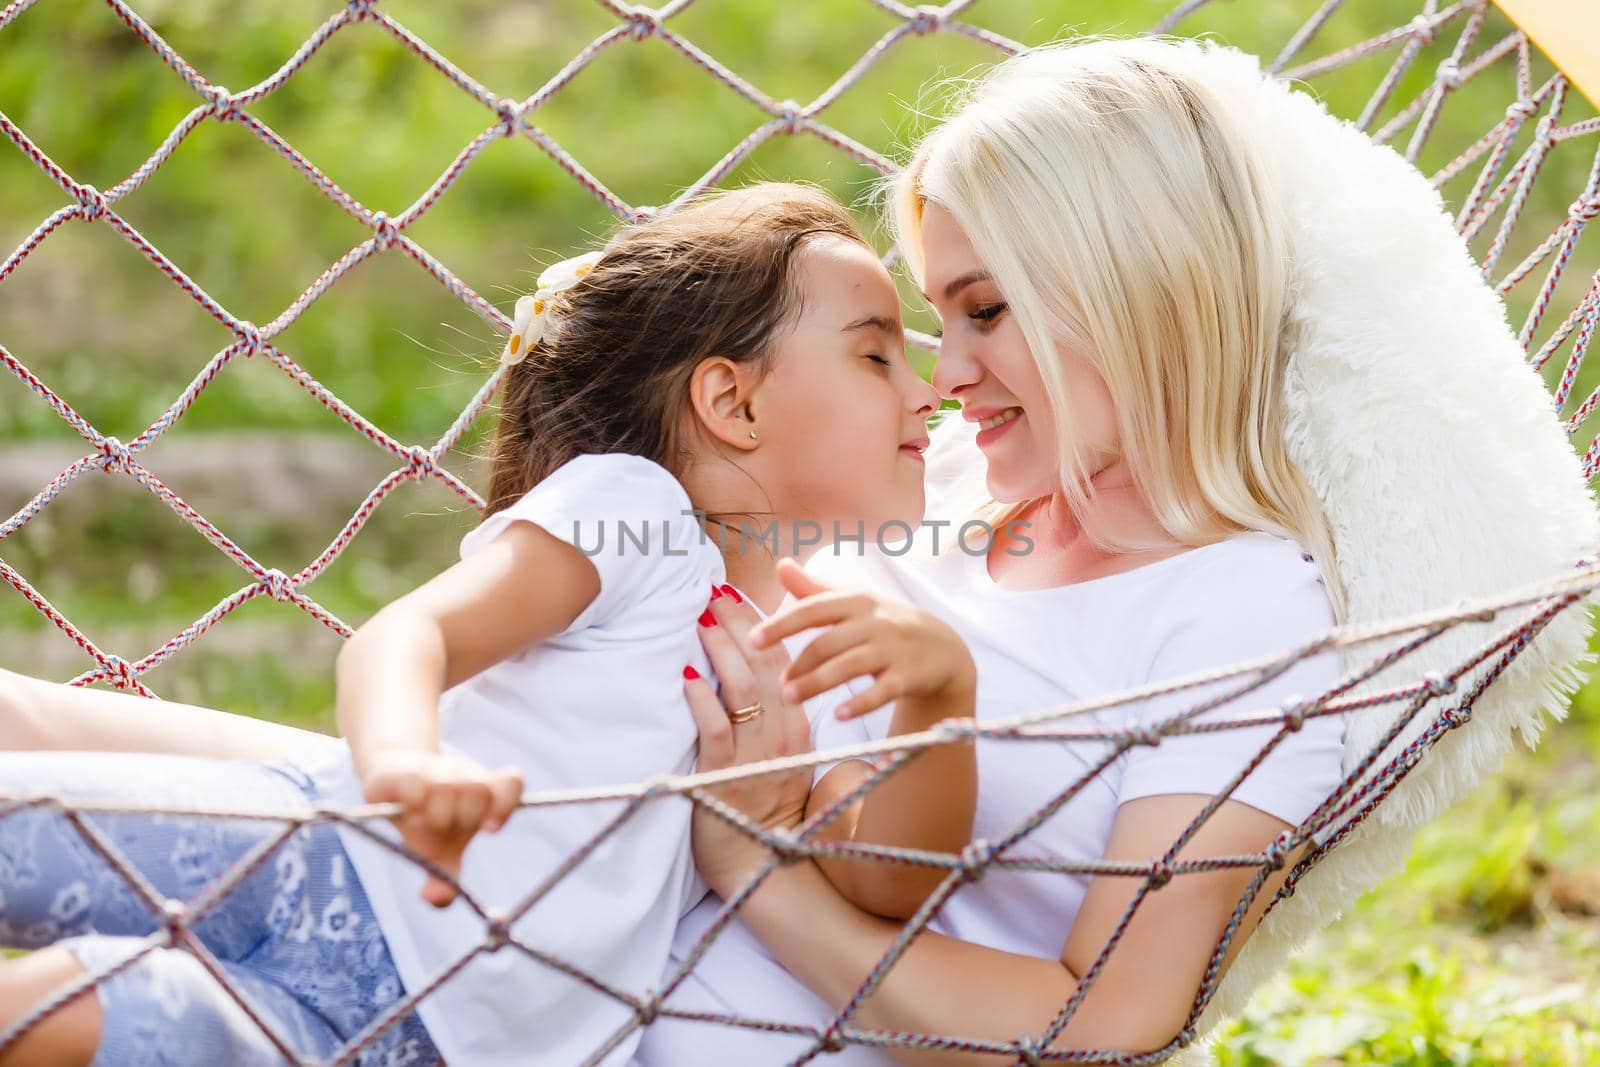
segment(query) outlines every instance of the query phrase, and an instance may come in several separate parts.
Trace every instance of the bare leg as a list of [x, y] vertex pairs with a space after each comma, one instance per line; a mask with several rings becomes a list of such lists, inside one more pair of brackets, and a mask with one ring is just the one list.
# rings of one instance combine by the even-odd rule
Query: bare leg
[[[21, 1039], [0, 1055], [0, 1065], [7, 1067], [87, 1067], [100, 1044], [102, 1021], [99, 1001], [91, 987], [29, 1029]], [[86, 975], [84, 969], [67, 949], [51, 947], [16, 959], [0, 961], [0, 1034], [5, 1032], [40, 1005]]]
[[310, 745], [334, 743], [327, 735], [218, 710], [51, 682], [0, 669], [0, 750], [34, 750], [148, 752], [228, 758], [270, 760]]

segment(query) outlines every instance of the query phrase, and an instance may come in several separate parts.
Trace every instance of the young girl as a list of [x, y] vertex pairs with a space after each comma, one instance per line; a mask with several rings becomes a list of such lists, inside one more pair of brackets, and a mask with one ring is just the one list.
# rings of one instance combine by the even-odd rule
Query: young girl
[[[64, 1062], [240, 1064], [326, 1056], [375, 1027], [360, 1062], [580, 1063], [612, 1042], [603, 1062], [625, 1062], [637, 1040], [635, 1005], [660, 978], [676, 921], [701, 895], [687, 848], [691, 805], [682, 797], [517, 808], [522, 789], [582, 789], [692, 772], [696, 732], [683, 687], [711, 671], [695, 627], [716, 626], [707, 598], [725, 596], [773, 608], [782, 597], [775, 560], [808, 555], [823, 535], [921, 521], [924, 427], [938, 396], [905, 362], [895, 287], [840, 205], [815, 190], [772, 183], [705, 199], [664, 218], [622, 230], [604, 251], [556, 266], [518, 304], [495, 442], [487, 518], [461, 541], [461, 562], [380, 611], [354, 634], [337, 658], [337, 715], [344, 741], [295, 742], [269, 762], [71, 753], [0, 757], [0, 789], [13, 796], [250, 808], [400, 804], [397, 818], [322, 822], [295, 832], [219, 901], [190, 913], [170, 906], [165, 931], [139, 895], [94, 856], [62, 815], [40, 805], [0, 815], [0, 936], [17, 947], [63, 946], [0, 965], [0, 1039], [70, 978], [118, 969], [97, 983], [99, 1014], [85, 997], [27, 1029], [7, 1052]], [[816, 678], [895, 674], [897, 730], [972, 712], [974, 668], [949, 626], [864, 596], [848, 599]], [[87, 817], [162, 896], [190, 902], [283, 830], [269, 821], [95, 814]], [[950, 746], [920, 758], [869, 799], [850, 826], [855, 840], [947, 851], [963, 847], [974, 793], [971, 750]], [[840, 889], [865, 906], [909, 915], [924, 894], [885, 865], [857, 865]], [[62, 688], [10, 676], [14, 714], [45, 721]], [[759, 704], [728, 713], [732, 731], [771, 729]], [[205, 970], [212, 961], [248, 999], [253, 1021]], [[399, 840], [434, 866], [431, 874], [398, 855]], [[855, 699], [856, 715], [886, 703]]]

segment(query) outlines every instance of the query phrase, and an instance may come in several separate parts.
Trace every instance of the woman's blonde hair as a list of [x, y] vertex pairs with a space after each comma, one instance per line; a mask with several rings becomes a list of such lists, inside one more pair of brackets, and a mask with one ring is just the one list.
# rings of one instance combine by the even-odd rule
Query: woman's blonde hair
[[[1077, 352], [1098, 371], [1111, 396], [1122, 455], [1162, 526], [1178, 542], [1199, 547], [1249, 529], [1295, 538], [1317, 561], [1339, 622], [1346, 614], [1327, 521], [1316, 495], [1288, 454], [1281, 384], [1293, 339], [1288, 334], [1290, 227], [1279, 193], [1270, 148], [1224, 86], [1208, 86], [1190, 61], [1207, 44], [1153, 39], [1094, 38], [1040, 48], [1004, 61], [966, 89], [954, 114], [921, 142], [906, 169], [888, 187], [893, 225], [914, 276], [925, 277], [919, 227], [926, 202], [936, 201], [956, 219], [997, 284], [1029, 344], [1057, 418], [1064, 490], [1075, 515], [1086, 516], [1091, 496], [1061, 352]], [[1126, 543], [1085, 525], [1085, 532], [1103, 551], [1130, 552], [1157, 546]], [[990, 500], [979, 514], [999, 526], [1028, 503], [1004, 506]]]

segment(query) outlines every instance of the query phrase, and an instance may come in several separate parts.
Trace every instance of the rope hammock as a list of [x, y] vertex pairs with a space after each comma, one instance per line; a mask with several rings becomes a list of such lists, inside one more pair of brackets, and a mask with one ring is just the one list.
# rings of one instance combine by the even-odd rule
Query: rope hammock
[[[1414, 833], [1497, 768], [1517, 732], [1530, 746], [1582, 676], [1593, 591], [1600, 585], [1600, 524], [1587, 488], [1600, 466], [1600, 435], [1579, 455], [1571, 441], [1600, 403], [1600, 388], [1567, 410], [1600, 314], [1600, 269], [1570, 309], [1549, 313], [1585, 226], [1600, 215], [1600, 151], [1558, 226], [1514, 266], [1502, 261], [1551, 154], [1600, 147], [1600, 118], [1562, 124], [1583, 57], [1534, 84], [1543, 55], [1523, 29], [1481, 41], [1492, 8], [1483, 0], [1431, 1], [1397, 29], [1315, 58], [1305, 58], [1341, 13], [1342, 0], [1325, 0], [1259, 69], [1224, 49], [1189, 56], [1239, 95], [1242, 122], [1262, 123], [1282, 139], [1298, 242], [1327, 254], [1293, 311], [1303, 353], [1285, 381], [1293, 455], [1328, 509], [1350, 624], [1281, 654], [1060, 707], [722, 771], [581, 792], [529, 792], [523, 809], [622, 800], [613, 830], [643, 805], [686, 797], [759, 838], [771, 852], [766, 869], [731, 901], [694, 951], [652, 990], [618, 989], [512, 930], [603, 836], [505, 910], [461, 893], [484, 923], [484, 943], [393, 1006], [330, 1062], [346, 1063], [480, 953], [520, 952], [626, 1005], [630, 1020], [585, 1062], [600, 1063], [662, 1015], [809, 1037], [802, 1063], [847, 1045], [988, 1051], [1022, 1062], [1157, 1063], [1180, 1053], [1242, 1004], [1293, 948], [1401, 863]], [[121, 21], [201, 98], [137, 170], [106, 191], [75, 180], [1, 112], [0, 131], [72, 201], [43, 220], [0, 264], [0, 285], [51, 235], [74, 220], [112, 228], [233, 336], [146, 430], [125, 443], [100, 431], [4, 346], [0, 363], [81, 436], [89, 448], [0, 525], [0, 547], [86, 472], [107, 471], [138, 483], [247, 573], [245, 584], [153, 650], [129, 659], [100, 647], [1, 558], [0, 576], [94, 662], [72, 684], [104, 682], [154, 698], [141, 676], [188, 648], [245, 603], [262, 596], [293, 605], [342, 637], [353, 630], [305, 590], [347, 547], [390, 492], [403, 483], [435, 480], [479, 508], [484, 501], [445, 461], [494, 397], [498, 370], [431, 445], [392, 438], [318, 381], [274, 340], [351, 269], [386, 251], [408, 256], [482, 319], [505, 331], [511, 321], [407, 233], [496, 139], [526, 137], [623, 221], [665, 211], [723, 180], [767, 140], [808, 136], [887, 174], [895, 164], [823, 120], [833, 103], [908, 38], [957, 34], [1009, 55], [1023, 46], [965, 20], [973, 0], [913, 8], [892, 0], [866, 0], [897, 23], [813, 102], [774, 99], [672, 28], [691, 0], [651, 9], [598, 0], [618, 21], [526, 100], [497, 96], [369, 0], [344, 3], [268, 79], [237, 93], [209, 82], [122, 0], [105, 0]], [[1127, 877], [1142, 881], [1115, 933], [1045, 1030], [1010, 1043], [865, 1029], [852, 1022], [860, 1005], [954, 892], [992, 868]], [[238, 358], [265, 359], [396, 462], [320, 554], [292, 574], [257, 559], [144, 466], [139, 459]], [[824, 854], [922, 864], [949, 874], [828, 1026], [683, 1011], [668, 998], [761, 879], [781, 864]], [[242, 125], [370, 232], [267, 324], [236, 318], [119, 213], [119, 204], [161, 168], [190, 133], [209, 121]], [[414, 204], [393, 216], [360, 203], [250, 111], [341, 32], [384, 33], [486, 108], [489, 121]], [[535, 123], [540, 108], [604, 51], [657, 38], [768, 116], [675, 200], [656, 209], [628, 205]], [[1046, 784], [1038, 812], [1002, 838], [974, 841], [960, 856], [815, 842], [816, 831], [927, 747], [973, 738], [1108, 744], [1103, 760], [1076, 781]], [[1254, 869], [1179, 1032], [1159, 1051], [1050, 1049], [1100, 974], [1140, 901], [1178, 876], [1227, 868]], [[1188, 732], [1278, 725], [1277, 734], [1162, 855], [1147, 862], [1066, 862], [1028, 853], [1029, 834], [1122, 752]], [[1273, 746], [1312, 717], [1346, 716], [1343, 780], [1310, 817], [1259, 853], [1178, 860], [1186, 843]], [[194, 933], [195, 924], [302, 825], [337, 820], [404, 854], [404, 849], [367, 828], [398, 809], [181, 813], [280, 821], [282, 833], [189, 903], [163, 898], [86, 814], [149, 809], [33, 796], [0, 802], [0, 815], [51, 806], [132, 886], [158, 919], [141, 952], [174, 946], [194, 954], [291, 1062], [300, 1062]], [[792, 835], [767, 833], [705, 791], [721, 781], [810, 765], [846, 755], [884, 756], [862, 786]], [[1431, 176], [1413, 166], [1451, 95], [1486, 72], [1511, 68], [1516, 92], [1478, 138]], [[1308, 657], [1335, 651], [1344, 675], [1334, 688], [1221, 725], [1195, 721], [1208, 710], [1237, 701]], [[1289, 86], [1377, 58], [1386, 62], [1366, 105], [1343, 125]], [[1092, 712], [1222, 683], [1223, 690], [1154, 725], [1134, 729], [1086, 725]], [[1221, 963], [1263, 883], [1311, 841], [1228, 969]], [[105, 970], [43, 1004], [0, 1036], [0, 1050], [111, 972]], [[1435, 42], [1450, 49], [1415, 99], [1395, 101], [1402, 79]], [[1527, 319], [1512, 331], [1501, 299], [1521, 285], [1534, 290]], [[1206, 0], [1188, 0], [1151, 29], [1177, 33]], [[1439, 189], [1475, 171], [1470, 190], [1447, 212]], [[34, 2], [18, 0], [0, 10], [0, 32]], [[1492, 233], [1475, 265], [1461, 255], [1466, 243]], [[1535, 374], [1558, 360], [1553, 398]], [[1558, 50], [1544, 6], [1541, 41]], [[1445, 486], [1447, 495], [1408, 492], [1415, 485]]]

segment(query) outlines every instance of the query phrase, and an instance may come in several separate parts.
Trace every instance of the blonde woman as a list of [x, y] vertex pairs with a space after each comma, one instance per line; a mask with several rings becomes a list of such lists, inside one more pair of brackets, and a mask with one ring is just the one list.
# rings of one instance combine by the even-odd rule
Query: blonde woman
[[[859, 608], [839, 586], [864, 586], [944, 618], [966, 642], [978, 666], [977, 717], [997, 718], [1281, 649], [1339, 620], [1325, 519], [1284, 449], [1280, 383], [1287, 230], [1261, 147], [1239, 134], [1202, 79], [1182, 72], [1194, 46], [1114, 40], [1037, 51], [997, 66], [959, 113], [925, 140], [893, 190], [895, 219], [915, 274], [945, 326], [933, 383], [964, 415], [933, 431], [926, 523], [907, 553], [851, 549], [779, 569], [797, 604], [761, 625], [784, 593], [715, 599], [699, 632], [723, 686], [719, 698], [702, 679], [684, 684], [699, 727], [702, 770], [791, 750], [810, 711], [818, 748], [884, 735], [886, 711], [841, 721], [833, 709], [869, 682], [814, 669], [828, 651], [820, 638], [788, 665], [776, 642]], [[996, 870], [960, 890], [850, 1022], [856, 1028], [948, 1034], [1006, 1044], [1043, 1031], [1077, 987], [1138, 881]], [[812, 864], [798, 864], [769, 879], [666, 1002], [672, 1008], [824, 1027], [896, 936], [910, 909], [938, 879], [915, 867], [870, 910], [852, 903]], [[1252, 871], [1238, 868], [1177, 878], [1143, 904], [1056, 1047], [1164, 1048], [1184, 1021], [1211, 952]], [[1179, 736], [1120, 755], [1015, 850], [1065, 860], [1158, 857], [1274, 731], [1266, 727]], [[1174, 858], [1258, 852], [1304, 818], [1339, 778], [1340, 722], [1317, 717], [1279, 744]], [[201, 709], [169, 709], [150, 730], [86, 696], [30, 730], [43, 748], [103, 728], [125, 746], [227, 756], [298, 742], [281, 729]], [[1094, 765], [1092, 745], [978, 745], [979, 793], [973, 837], [998, 840]], [[647, 1028], [634, 1060], [645, 1067], [784, 1064], [811, 1047], [814, 1037], [684, 1021], [664, 1014]], [[727, 897], [765, 857], [715, 821], [696, 816], [696, 861], [711, 888]], [[798, 823], [812, 782], [768, 779], [727, 796], [772, 826]], [[1336, 679], [1332, 662], [1309, 660], [1253, 693], [1247, 711], [1324, 689]], [[829, 1063], [960, 1062], [961, 1057], [850, 1042]], [[810, 810], [840, 797], [868, 772], [863, 762], [819, 767]], [[687, 955], [722, 903], [709, 895], [678, 923], [675, 953]], [[1232, 943], [1230, 960], [1284, 875], [1269, 879]], [[1153, 721], [1203, 693], [1116, 711]], [[727, 710], [762, 703], [760, 724], [730, 724]], [[827, 873], [846, 885], [851, 865], [836, 861]], [[851, 836], [855, 808], [829, 832]]]
[[[900, 600], [948, 621], [977, 662], [976, 717], [995, 719], [1286, 649], [1345, 620], [1350, 591], [1339, 584], [1329, 520], [1285, 443], [1296, 251], [1273, 147], [1245, 113], [1262, 79], [1249, 58], [1200, 44], [1096, 40], [1036, 51], [1000, 64], [923, 144], [892, 188], [895, 221], [914, 274], [945, 327], [934, 383], [962, 412], [932, 433], [926, 521], [906, 551], [853, 548], [778, 567], [783, 587], [714, 601], [699, 633], [723, 687], [685, 684], [699, 730], [702, 771], [803, 750], [884, 736], [888, 712], [838, 718], [840, 700], [885, 684], [820, 668], [830, 646], [798, 639], [862, 608], [842, 587], [868, 587], [892, 617]], [[1097, 977], [1049, 1049], [1171, 1050], [1183, 1038], [1193, 1002], [1253, 869], [1241, 867], [1175, 877], [1121, 922], [1140, 879], [993, 868], [957, 891], [831, 1043], [830, 1065], [1000, 1063], [1026, 1055], [1094, 969]], [[1093, 745], [980, 742], [974, 849], [1021, 835], [1009, 855], [1068, 862], [1159, 858], [1240, 772], [1249, 771], [1172, 859], [1281, 850], [1284, 860], [1240, 917], [1220, 968], [1231, 965], [1296, 858], [1279, 843], [1339, 782], [1343, 722], [1312, 716], [1258, 759], [1273, 726], [1181, 735], [1114, 755]], [[695, 862], [714, 892], [679, 921], [665, 983], [695, 958], [638, 1045], [635, 1067], [786, 1064], [813, 1049], [938, 877], [906, 866], [901, 887], [859, 907], [836, 887], [852, 877], [841, 860], [787, 865], [763, 883], [702, 956], [698, 944], [723, 905], [766, 857], [716, 819], [695, 814]], [[167, 709], [178, 729], [150, 734], [85, 702], [63, 720], [8, 719], [45, 747], [59, 733], [103, 726], [128, 746], [148, 741], [221, 756], [273, 744], [281, 730], [200, 709]], [[792, 780], [765, 779], [724, 790], [725, 799], [765, 825], [784, 829], [846, 794], [868, 769], [849, 759]], [[1305, 660], [1207, 720], [1321, 694], [1339, 677], [1329, 657]], [[1217, 691], [1208, 688], [1100, 713], [1101, 725], [1149, 723]], [[990, 1049], [962, 1054], [860, 1033], [954, 1035]], [[1548, 401], [1534, 382], [1514, 382], [1523, 406], [1548, 421]], [[851, 806], [827, 833], [850, 838], [859, 812]], [[730, 1015], [782, 1026], [721, 1026]], [[1118, 930], [1117, 951], [1096, 963], [1102, 945]], [[1551, 539], [1538, 558], [1569, 558]], [[755, 721], [728, 709], [766, 708]]]
[[[718, 603], [712, 663], [754, 667], [752, 683], [721, 693], [729, 708], [756, 700], [791, 717], [810, 712], [817, 749], [884, 737], [885, 714], [842, 720], [829, 713], [840, 693], [792, 683], [812, 670], [826, 637], [785, 668], [775, 642], [838, 618], [852, 595], [836, 587], [866, 585], [949, 620], [978, 664], [978, 719], [1001, 718], [1283, 650], [1342, 621], [1327, 518], [1287, 451], [1283, 398], [1291, 232], [1274, 180], [1270, 147], [1249, 136], [1205, 77], [1200, 45], [1098, 40], [1037, 50], [1000, 64], [920, 147], [892, 188], [893, 216], [913, 274], [944, 327], [933, 383], [962, 407], [930, 448], [930, 509], [913, 551], [824, 554], [780, 572], [797, 601], [764, 622], [742, 605]], [[846, 1041], [829, 1064], [1013, 1061], [1071, 1000], [1143, 879], [994, 869], [957, 890], [848, 1022], [852, 1030], [947, 1035], [990, 1044], [999, 1056]], [[666, 1003], [685, 1011], [779, 1021], [813, 1029], [792, 1035], [658, 1017], [637, 1057], [647, 1067], [785, 1063], [808, 1050], [899, 935], [902, 924], [850, 905], [822, 872], [838, 859], [785, 866], [762, 884]], [[1275, 726], [1176, 736], [1117, 755], [1083, 790], [1064, 792], [1105, 753], [1091, 745], [980, 741], [975, 841], [1001, 842], [1049, 803], [1059, 810], [1012, 846], [1010, 855], [1067, 861], [1159, 859], [1277, 731]], [[1157, 1050], [1173, 1046], [1254, 867], [1179, 876], [1143, 901], [1052, 1049]], [[1173, 858], [1259, 853], [1307, 817], [1339, 780], [1343, 723], [1326, 715], [1283, 737]], [[765, 861], [766, 851], [703, 812], [694, 825], [698, 868], [715, 892], [680, 924], [676, 956], [687, 958], [722, 906]], [[786, 753], [775, 732], [729, 728], [723, 706], [694, 690], [704, 769]], [[1333, 685], [1338, 665], [1327, 656], [1307, 660], [1224, 710], [1259, 711]], [[772, 828], [799, 824], [810, 780], [773, 787], [769, 778], [726, 796]], [[819, 768], [809, 813], [843, 796], [870, 772], [854, 760]], [[1207, 695], [1194, 692], [1100, 713], [1106, 726], [1149, 722]], [[1296, 856], [1257, 893], [1222, 963], [1231, 963]], [[1023, 537], [987, 537], [1007, 521], [1028, 523]], [[981, 544], [951, 543], [965, 520], [970, 531]], [[849, 830], [851, 813], [823, 835]]]

